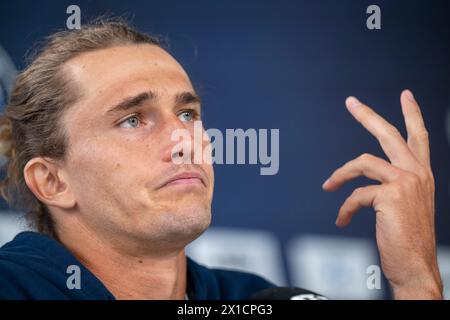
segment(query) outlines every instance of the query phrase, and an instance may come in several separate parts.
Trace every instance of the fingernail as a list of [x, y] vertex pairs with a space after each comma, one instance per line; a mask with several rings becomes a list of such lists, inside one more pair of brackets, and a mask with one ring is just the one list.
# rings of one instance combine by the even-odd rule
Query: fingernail
[[356, 108], [361, 105], [361, 102], [356, 98], [352, 96], [351, 96], [346, 99], [346, 104], [349, 109], [352, 109]]
[[328, 183], [330, 179], [329, 178], [322, 184], [322, 188], [325, 188]]
[[407, 89], [406, 91], [405, 89], [405, 95], [407, 98], [408, 99], [413, 102], [415, 102], [415, 99], [411, 91]]

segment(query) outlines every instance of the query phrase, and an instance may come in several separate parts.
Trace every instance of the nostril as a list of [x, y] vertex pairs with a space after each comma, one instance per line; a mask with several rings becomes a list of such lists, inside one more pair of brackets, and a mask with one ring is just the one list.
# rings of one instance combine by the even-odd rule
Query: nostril
[[180, 158], [183, 158], [183, 154], [184, 156], [183, 151], [179, 151], [178, 154]]

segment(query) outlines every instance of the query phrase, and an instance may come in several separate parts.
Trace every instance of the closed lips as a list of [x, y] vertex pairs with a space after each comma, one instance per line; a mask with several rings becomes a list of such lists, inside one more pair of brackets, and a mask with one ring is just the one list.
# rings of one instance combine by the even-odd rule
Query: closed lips
[[205, 184], [202, 175], [198, 173], [194, 172], [185, 172], [176, 175], [172, 177], [163, 184], [163, 186], [177, 184], [198, 184], [200, 183], [204, 185]]

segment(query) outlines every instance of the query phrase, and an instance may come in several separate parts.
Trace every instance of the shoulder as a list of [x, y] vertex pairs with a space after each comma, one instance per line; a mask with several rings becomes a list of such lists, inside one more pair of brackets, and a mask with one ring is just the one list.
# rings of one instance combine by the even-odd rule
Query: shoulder
[[17, 235], [11, 242], [0, 248], [0, 282], [1, 284], [0, 299], [31, 299], [36, 286], [42, 286], [46, 287], [40, 274], [41, 265], [46, 265], [45, 257], [36, 252], [32, 252], [22, 239], [27, 237], [27, 233]]
[[[24, 232], [19, 234], [11, 241], [0, 248], [0, 299], [70, 299], [105, 298], [106, 294], [106, 290], [90, 272], [84, 269], [80, 263], [61, 245], [55, 240], [44, 235], [32, 232]], [[72, 290], [68, 288], [67, 283], [69, 275], [67, 269], [71, 265], [79, 265], [82, 272], [81, 281], [84, 287], [80, 290]]]

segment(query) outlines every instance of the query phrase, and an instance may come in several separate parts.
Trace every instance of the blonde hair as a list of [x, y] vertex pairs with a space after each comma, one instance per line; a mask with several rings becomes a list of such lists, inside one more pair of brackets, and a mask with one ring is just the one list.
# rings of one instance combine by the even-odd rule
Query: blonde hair
[[64, 161], [68, 139], [67, 133], [60, 123], [62, 113], [79, 99], [79, 92], [73, 82], [63, 71], [63, 65], [69, 60], [83, 53], [120, 45], [135, 44], [149, 44], [161, 46], [160, 39], [141, 33], [129, 26], [126, 22], [116, 19], [98, 19], [82, 27], [78, 30], [66, 30], [55, 33], [47, 37], [42, 48], [35, 53], [25, 70], [19, 73], [15, 81], [7, 104], [4, 113], [0, 118], [0, 152], [6, 160], [3, 166], [6, 171], [4, 179], [0, 181], [0, 193], [11, 208], [19, 209], [27, 214], [27, 219], [31, 227], [38, 231], [52, 236], [56, 235], [52, 218], [46, 205], [37, 199], [26, 184], [23, 174], [24, 168], [28, 161], [35, 157], [47, 157], [52, 159]]

